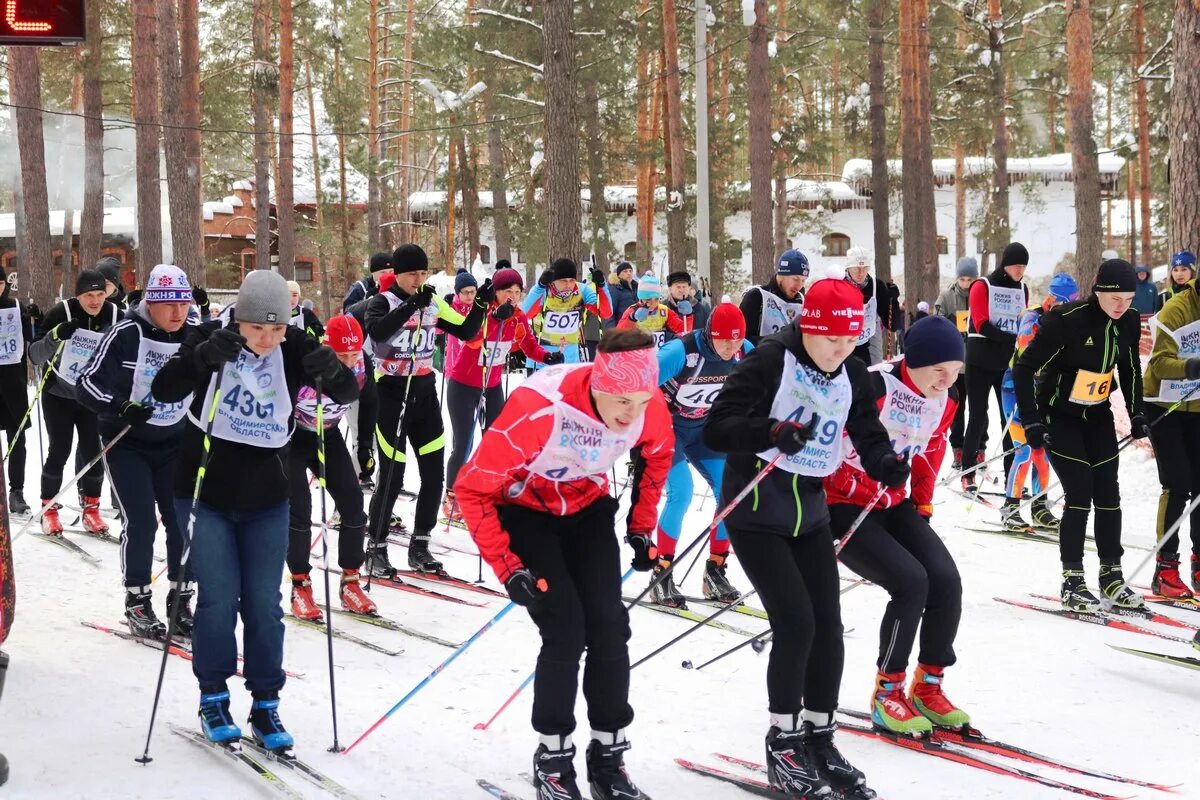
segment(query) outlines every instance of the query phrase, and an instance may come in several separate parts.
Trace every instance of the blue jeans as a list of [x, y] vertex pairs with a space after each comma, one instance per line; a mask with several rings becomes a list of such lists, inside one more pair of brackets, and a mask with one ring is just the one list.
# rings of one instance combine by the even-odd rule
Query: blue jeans
[[[288, 542], [289, 503], [285, 502], [262, 510], [226, 512], [200, 502], [197, 508], [191, 556], [193, 571], [199, 585], [193, 639], [193, 671], [203, 692], [224, 687], [228, 678], [236, 674], [238, 653], [235, 631], [239, 610], [244, 628], [244, 674], [247, 689], [255, 695], [277, 692], [286, 682], [282, 666], [284, 630], [280, 588]], [[191, 499], [176, 498], [176, 512], [181, 525], [186, 525], [191, 507]]]

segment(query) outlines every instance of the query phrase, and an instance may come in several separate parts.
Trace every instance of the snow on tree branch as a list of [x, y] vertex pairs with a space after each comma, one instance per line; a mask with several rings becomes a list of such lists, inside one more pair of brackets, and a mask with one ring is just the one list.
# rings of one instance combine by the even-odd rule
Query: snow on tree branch
[[543, 66], [524, 61], [515, 57], [510, 56], [498, 50], [485, 50], [477, 41], [474, 48], [477, 53], [491, 56], [500, 60], [524, 67], [535, 72], [540, 76], [543, 72]]

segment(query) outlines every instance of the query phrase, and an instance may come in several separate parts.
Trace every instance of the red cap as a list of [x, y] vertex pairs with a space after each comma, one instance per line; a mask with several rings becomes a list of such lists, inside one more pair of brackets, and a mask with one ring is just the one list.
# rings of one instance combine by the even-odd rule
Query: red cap
[[708, 323], [709, 336], [715, 340], [734, 340], [746, 338], [746, 325], [744, 317], [739, 307], [730, 302], [722, 302], [712, 311]]
[[395, 283], [396, 279], [395, 274], [390, 272], [381, 276], [378, 281], [378, 285], [380, 293], [388, 291]]
[[337, 353], [356, 353], [362, 351], [364, 338], [360, 323], [352, 316], [347, 314], [332, 317], [326, 322], [324, 342]]
[[813, 283], [804, 296], [803, 307], [797, 323], [803, 333], [830, 336], [857, 336], [862, 330], [864, 322], [863, 298], [860, 290], [845, 280], [826, 278]]

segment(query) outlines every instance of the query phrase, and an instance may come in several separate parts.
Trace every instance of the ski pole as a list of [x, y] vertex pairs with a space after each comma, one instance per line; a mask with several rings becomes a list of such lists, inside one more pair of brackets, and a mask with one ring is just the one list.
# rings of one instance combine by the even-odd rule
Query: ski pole
[[681, 585], [685, 582], [696, 565], [700, 557], [704, 553], [703, 549], [697, 549], [696, 552], [683, 575], [677, 583]]
[[[36, 391], [24, 415], [19, 424], [15, 434], [11, 438], [4, 456], [5, 461], [9, 460], [17, 442], [23, 433], [34, 407], [38, 403], [51, 370], [48, 366], [44, 370]], [[64, 340], [59, 346], [51, 360], [51, 362], [58, 357], [65, 344]]]
[[711, 534], [737, 506], [745, 497], [749, 495], [785, 455], [781, 451], [761, 469], [738, 493], [728, 504], [715, 515], [713, 521], [701, 535], [681, 553], [679, 558], [673, 560], [671, 564], [655, 575], [645, 589], [625, 607], [629, 610], [635, 606], [672, 571], [681, 558], [702, 542], [707, 540]]
[[846, 532], [836, 544], [834, 550], [834, 556], [837, 558], [856, 532], [877, 503], [884, 494], [887, 488], [884, 484], [880, 484], [880, 487], [871, 500], [867, 504]]
[[719, 608], [707, 617], [695, 623], [686, 630], [632, 664], [629, 668], [632, 670], [680, 641], [734, 608], [743, 604], [745, 600], [757, 592], [752, 588], [739, 596], [734, 602]]
[[487, 622], [440, 664], [436, 667], [362, 734], [342, 752], [347, 754], [378, 728], [463, 653], [516, 606], [515, 602], [509, 601], [499, 612]]
[[[199, 500], [207, 469], [211, 456], [211, 437], [221, 396], [221, 386], [226, 364], [222, 363], [217, 372], [204, 435], [201, 460], [194, 483], [193, 495], [185, 534], [180, 562], [180, 578], [185, 576], [194, 537], [196, 517]], [[167, 638], [164, 644], [143, 754], [134, 760], [144, 765], [150, 763], [149, 749], [164, 681], [167, 660], [177, 624], [180, 605], [179, 600], [172, 606], [168, 624]], [[130, 429], [128, 425], [121, 433], [121, 436]], [[109, 446], [120, 438], [118, 435]]]
[[[416, 369], [415, 352], [411, 360], [410, 369], [402, 400], [403, 405], [397, 423], [395, 437], [392, 444], [392, 452], [388, 459], [387, 467], [384, 471], [384, 482], [379, 488], [383, 493], [379, 496], [380, 509], [379, 520], [373, 535], [369, 538], [372, 544], [376, 544], [375, 534], [379, 537], [378, 542], [386, 548], [387, 536], [386, 531], [391, 519], [394, 502], [388, 502], [387, 507], [383, 506], [390, 493], [390, 485], [398, 454], [402, 457], [404, 453], [403, 430], [404, 421], [409, 405], [409, 395], [413, 375]], [[371, 591], [373, 571], [368, 564], [366, 590]], [[383, 447], [389, 443], [382, 440], [379, 443], [381, 457], [385, 455]], [[378, 422], [375, 429], [378, 431]]]
[[[494, 365], [494, 354], [498, 351], [503, 329], [507, 320], [502, 320], [497, 328], [495, 342], [496, 347], [490, 357], [487, 353], [487, 339], [485, 334], [481, 345], [484, 356], [484, 368], [479, 401], [474, 422], [470, 429], [467, 442], [465, 459], [473, 448], [473, 441], [476, 427], [480, 427], [485, 433], [487, 428], [486, 406], [487, 402], [487, 394], [491, 371]], [[482, 575], [482, 553], [478, 557], [476, 585], [480, 585], [484, 583]], [[457, 511], [457, 499], [452, 507]], [[447, 487], [448, 492], [454, 488]]]
[[1190, 514], [1200, 505], [1200, 493], [1191, 499], [1178, 518], [1158, 541], [1156, 545], [1133, 570], [1129, 575], [1127, 583], [1131, 582], [1146, 566], [1150, 561], [1154, 559], [1165, 546], [1176, 534], [1185, 519], [1189, 518]]
[[329, 570], [329, 550], [326, 529], [327, 512], [326, 499], [327, 486], [326, 479], [326, 460], [322, 384], [322, 380], [318, 377], [315, 382], [318, 449], [318, 481], [319, 485], [322, 529], [321, 534], [325, 598], [325, 615], [333, 738], [333, 745], [329, 748], [330, 752], [337, 753], [341, 751], [338, 735], [334, 663], [331, 600]]

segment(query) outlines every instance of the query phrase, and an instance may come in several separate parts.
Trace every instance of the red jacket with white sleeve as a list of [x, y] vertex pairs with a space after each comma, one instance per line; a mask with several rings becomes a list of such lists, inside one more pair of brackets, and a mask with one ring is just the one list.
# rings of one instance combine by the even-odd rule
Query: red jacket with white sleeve
[[499, 506], [512, 503], [559, 517], [574, 514], [609, 494], [608, 471], [619, 456], [640, 445], [644, 462], [628, 522], [628, 530], [649, 535], [657, 526], [657, 506], [673, 457], [674, 437], [670, 414], [661, 392], [655, 391], [642, 420], [623, 433], [610, 431], [598, 417], [590, 395], [591, 364], [550, 366], [529, 379], [512, 393], [494, 424], [487, 429], [476, 452], [460, 472], [453, 489], [463, 518], [481, 553], [502, 583], [523, 565], [510, 548], [509, 536], [500, 523]]

